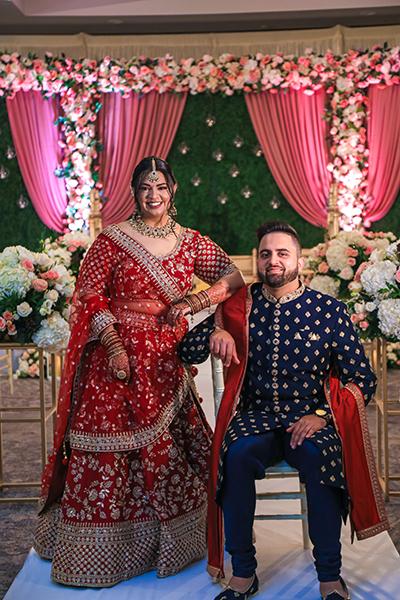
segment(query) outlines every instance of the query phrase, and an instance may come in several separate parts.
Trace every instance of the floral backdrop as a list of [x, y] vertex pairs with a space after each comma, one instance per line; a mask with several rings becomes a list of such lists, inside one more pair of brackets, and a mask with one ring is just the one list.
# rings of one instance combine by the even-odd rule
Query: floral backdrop
[[342, 229], [351, 230], [371, 223], [363, 222], [369, 199], [366, 192], [368, 179], [368, 149], [366, 143], [366, 118], [368, 111], [367, 87], [371, 84], [383, 87], [399, 84], [400, 57], [399, 48], [376, 47], [370, 52], [354, 51], [338, 56], [329, 51], [323, 56], [316, 55], [310, 48], [302, 57], [285, 56], [280, 52], [273, 56], [260, 54], [240, 57], [224, 54], [216, 59], [206, 54], [201, 60], [183, 59], [178, 63], [170, 55], [155, 59], [140, 57], [129, 61], [105, 57], [102, 62], [86, 59], [79, 61], [47, 53], [44, 62], [33, 56], [23, 57], [15, 53], [11, 55], [4, 53], [0, 55], [0, 95], [10, 96], [19, 90], [39, 90], [48, 98], [58, 93], [63, 114], [60, 120], [64, 136], [64, 158], [56, 174], [65, 179], [69, 198], [67, 214], [71, 217], [69, 227], [76, 230], [76, 223], [86, 222], [89, 212], [91, 189], [102, 189], [102, 182], [98, 180], [96, 160], [100, 146], [96, 136], [95, 124], [100, 106], [100, 93], [114, 92], [126, 96], [132, 91], [143, 95], [151, 91], [198, 94], [206, 92], [213, 94], [218, 92], [228, 96], [238, 93], [261, 92], [276, 93], [289, 87], [311, 95], [323, 86], [329, 96], [324, 117], [331, 123], [330, 138], [332, 161], [328, 166], [338, 186], [338, 203]]

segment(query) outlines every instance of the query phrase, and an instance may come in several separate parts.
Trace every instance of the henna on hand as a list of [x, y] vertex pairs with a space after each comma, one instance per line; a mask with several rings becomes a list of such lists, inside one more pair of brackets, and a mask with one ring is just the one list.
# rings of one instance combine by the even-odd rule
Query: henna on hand
[[[116, 379], [121, 382], [128, 383], [130, 379], [130, 367], [129, 358], [126, 352], [124, 352], [112, 357], [109, 361], [109, 367], [108, 367], [110, 375]], [[122, 373], [126, 373], [126, 377], [122, 377]]]
[[167, 322], [171, 327], [175, 327], [176, 325], [180, 323], [185, 315], [190, 313], [190, 308], [188, 304], [184, 301], [180, 301], [172, 306], [171, 307], [167, 315]]

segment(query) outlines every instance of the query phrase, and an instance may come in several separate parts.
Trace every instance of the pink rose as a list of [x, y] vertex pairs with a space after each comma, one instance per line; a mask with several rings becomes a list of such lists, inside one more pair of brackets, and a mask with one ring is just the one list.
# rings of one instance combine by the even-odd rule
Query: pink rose
[[59, 275], [57, 271], [55, 270], [49, 270], [47, 273], [47, 278], [50, 279], [58, 279], [59, 277]]
[[37, 364], [35, 363], [31, 365], [30, 366], [28, 372], [29, 376], [32, 377], [39, 375], [39, 368]]
[[364, 330], [364, 331], [368, 328], [369, 324], [368, 321], [364, 320], [360, 321], [359, 324], [360, 328]]
[[7, 326], [7, 331], [9, 335], [15, 335], [17, 332], [15, 325], [11, 324], [12, 325]]
[[29, 271], [34, 271], [34, 267], [33, 263], [29, 260], [28, 259], [24, 259], [22, 262], [22, 266], [28, 270]]
[[367, 246], [365, 250], [365, 254], [368, 255], [370, 255], [372, 253], [373, 249], [373, 247], [371, 246]]
[[5, 311], [3, 314], [3, 318], [7, 321], [11, 321], [13, 318], [13, 314], [9, 311]]
[[0, 317], [0, 331], [4, 331], [6, 327], [6, 322], [4, 318]]
[[46, 290], [48, 286], [47, 282], [45, 280], [41, 279], [35, 279], [32, 284], [34, 289], [37, 291], [42, 292]]
[[351, 257], [349, 258], [348, 259], [348, 263], [352, 266], [353, 266], [357, 263], [356, 262], [355, 258]]
[[319, 252], [318, 249], [315, 249], [314, 252], [314, 256], [317, 258], [319, 256]]
[[325, 262], [321, 262], [318, 267], [318, 272], [324, 274], [325, 274], [329, 271], [329, 267], [327, 263]]
[[29, 359], [30, 356], [28, 352], [25, 351], [21, 356], [21, 358], [25, 360]]
[[320, 252], [320, 256], [322, 256], [322, 257], [326, 255], [326, 251], [325, 249], [321, 249]]
[[72, 253], [73, 252], [75, 252], [77, 248], [75, 247], [77, 246], [71, 245], [68, 247], [68, 251]]
[[396, 273], [395, 278], [398, 283], [400, 283], [400, 268], [399, 268]]
[[354, 281], [359, 282], [361, 274], [368, 265], [369, 264], [366, 260], [365, 262], [361, 263], [358, 268], [356, 272], [354, 277]]

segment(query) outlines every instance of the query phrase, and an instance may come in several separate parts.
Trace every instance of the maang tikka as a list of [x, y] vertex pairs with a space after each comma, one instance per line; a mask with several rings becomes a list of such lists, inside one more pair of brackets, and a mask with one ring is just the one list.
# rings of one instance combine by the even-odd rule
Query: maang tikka
[[154, 157], [153, 156], [151, 160], [152, 166], [152, 170], [149, 174], [148, 176], [148, 180], [153, 183], [159, 181], [160, 178], [156, 171], [156, 165]]

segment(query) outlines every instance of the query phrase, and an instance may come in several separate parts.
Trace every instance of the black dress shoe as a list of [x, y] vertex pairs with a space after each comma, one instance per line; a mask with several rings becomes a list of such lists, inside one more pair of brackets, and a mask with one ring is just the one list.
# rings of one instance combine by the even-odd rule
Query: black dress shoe
[[229, 585], [216, 596], [214, 600], [247, 600], [257, 594], [259, 590], [259, 581], [256, 574], [255, 574], [251, 583], [247, 590], [244, 592], [240, 592], [233, 589]]
[[[335, 590], [331, 592], [328, 595], [324, 596], [321, 595], [321, 600], [339, 600], [344, 597], [340, 595], [338, 591]], [[345, 600], [351, 600], [346, 584], [342, 578], [341, 576], [340, 578], [340, 582], [342, 586], [344, 591], [347, 595], [345, 596]]]

